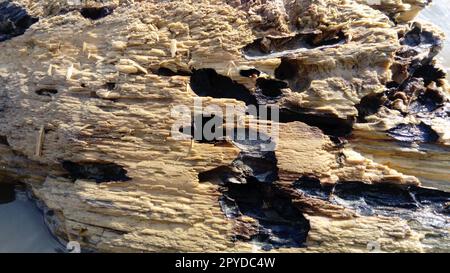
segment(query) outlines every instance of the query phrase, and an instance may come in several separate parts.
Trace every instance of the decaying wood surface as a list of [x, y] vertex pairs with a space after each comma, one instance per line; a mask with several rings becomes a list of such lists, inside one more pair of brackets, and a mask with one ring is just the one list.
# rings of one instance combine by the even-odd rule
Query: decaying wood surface
[[[425, 23], [408, 24], [427, 1], [417, 0], [380, 1], [380, 5], [361, 0], [338, 0], [250, 1], [224, 0], [132, 1], [128, 0], [92, 1], [78, 5], [65, 1], [37, 1], [17, 0], [10, 4], [28, 16], [25, 33], [19, 28], [9, 29], [0, 45], [0, 179], [24, 181], [47, 208], [46, 222], [61, 240], [78, 240], [85, 249], [99, 251], [162, 251], [166, 252], [195, 251], [359, 252], [375, 246], [381, 251], [450, 251], [449, 208], [450, 194], [442, 190], [420, 187], [424, 180], [433, 182], [445, 189], [450, 181], [448, 84], [433, 59], [439, 50], [443, 36], [440, 31]], [[232, 104], [244, 109], [246, 105], [266, 105], [280, 107], [279, 136], [273, 139], [276, 151], [261, 151], [257, 143], [241, 142], [231, 139], [211, 142], [174, 139], [170, 132], [177, 119], [171, 113], [172, 106], [185, 105], [194, 110], [194, 99], [203, 98], [203, 105], [215, 104], [221, 107]], [[244, 128], [254, 131], [264, 122], [248, 115]], [[429, 158], [419, 170], [410, 165], [424, 158]]]

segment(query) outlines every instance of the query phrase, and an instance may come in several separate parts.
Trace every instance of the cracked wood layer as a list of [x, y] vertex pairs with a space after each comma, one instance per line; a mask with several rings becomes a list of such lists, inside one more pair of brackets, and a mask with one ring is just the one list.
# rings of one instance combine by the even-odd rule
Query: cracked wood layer
[[[431, 136], [436, 145], [448, 146], [448, 117], [436, 110], [447, 100], [448, 87], [438, 72], [430, 76], [421, 72], [423, 66], [435, 67], [432, 60], [443, 36], [432, 27], [395, 24], [410, 20], [426, 1], [381, 1], [381, 5], [372, 6], [349, 0], [242, 1], [224, 0], [172, 1], [89, 1], [81, 6], [61, 1], [36, 1], [18, 0], [13, 2], [27, 10], [30, 16], [39, 18], [24, 34], [0, 43], [0, 164], [0, 177], [26, 182], [33, 192], [53, 213], [46, 215], [47, 224], [60, 239], [79, 241], [84, 248], [100, 251], [278, 251], [283, 252], [364, 251], [372, 244], [378, 244], [382, 251], [449, 251], [448, 194], [437, 190], [430, 192], [418, 191], [421, 181], [404, 165], [417, 157], [408, 153], [392, 164], [383, 165], [364, 157], [352, 148], [383, 157], [389, 154], [371, 146], [386, 143], [385, 149], [402, 149], [393, 144], [398, 138], [411, 139], [412, 145], [423, 145]], [[246, 105], [278, 105], [282, 111], [275, 151], [270, 153], [257, 150], [253, 144], [231, 140], [213, 142], [172, 139], [170, 130], [178, 121], [171, 113], [171, 106], [186, 105], [194, 111], [194, 97], [203, 96], [203, 104], [234, 104], [244, 110]], [[444, 183], [450, 182], [446, 172], [449, 156], [445, 149], [439, 149], [434, 167], [423, 171]], [[256, 129], [263, 122], [247, 115], [247, 130]], [[353, 129], [350, 145], [344, 145], [336, 135], [346, 135]], [[345, 184], [354, 185], [355, 197], [345, 192]], [[364, 144], [357, 148], [352, 138]], [[190, 119], [180, 126], [192, 126]], [[424, 50], [420, 43], [430, 44]], [[412, 51], [416, 45], [423, 51]], [[401, 192], [397, 200], [393, 192]]]

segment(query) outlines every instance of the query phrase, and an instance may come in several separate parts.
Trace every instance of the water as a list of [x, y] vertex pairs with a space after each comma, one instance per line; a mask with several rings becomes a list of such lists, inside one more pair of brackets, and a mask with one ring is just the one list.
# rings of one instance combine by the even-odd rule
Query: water
[[[440, 28], [446, 34], [447, 38], [444, 43], [444, 48], [440, 53], [437, 58], [440, 64], [442, 64], [446, 69], [448, 74], [450, 71], [450, 10], [450, 0], [433, 0], [432, 5], [423, 10], [417, 18], [428, 21], [434, 24]], [[450, 79], [450, 75], [448, 75], [448, 79]]]
[[32, 201], [28, 199], [25, 192], [14, 188], [7, 184], [0, 184], [0, 253], [24, 253], [48, 253], [63, 252], [63, 247], [51, 234], [44, 222], [43, 216], [41, 212]]

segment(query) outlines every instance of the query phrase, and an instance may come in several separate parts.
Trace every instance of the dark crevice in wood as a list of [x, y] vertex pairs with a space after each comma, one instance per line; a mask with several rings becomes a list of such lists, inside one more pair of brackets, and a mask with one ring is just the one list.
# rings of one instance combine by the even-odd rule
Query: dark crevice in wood
[[345, 43], [348, 40], [346, 34], [341, 30], [332, 30], [328, 31], [312, 31], [299, 33], [293, 36], [283, 37], [271, 37], [269, 36], [260, 38], [245, 46], [242, 50], [245, 57], [250, 59], [253, 58], [261, 58], [280, 57], [294, 52], [330, 46], [334, 46]]
[[[310, 229], [309, 222], [292, 202], [279, 188], [272, 184], [250, 181], [245, 184], [228, 184], [222, 189], [223, 195], [219, 201], [223, 211], [228, 218], [237, 220], [234, 230], [235, 233], [234, 238], [238, 240], [251, 241], [261, 246], [262, 249], [267, 251], [275, 248], [305, 247], [306, 238]], [[257, 222], [253, 224], [243, 221], [238, 221], [243, 215], [254, 219]]]
[[121, 166], [117, 164], [113, 163], [107, 163], [85, 162], [81, 162], [63, 161], [62, 164], [63, 168], [68, 172], [70, 177], [75, 180], [80, 179], [95, 180], [97, 183], [110, 182], [128, 181], [132, 179], [127, 176], [127, 171]]
[[259, 77], [261, 74], [262, 73], [258, 70], [254, 68], [250, 68], [252, 69], [243, 69], [239, 71], [240, 75], [243, 77]]
[[192, 76], [192, 72], [188, 71], [180, 70], [175, 71], [168, 68], [161, 67], [156, 70], [152, 72], [155, 74], [161, 76], [166, 76], [170, 77], [175, 76]]
[[35, 18], [29, 15], [25, 9], [14, 3], [7, 1], [3, 1], [5, 2], [0, 3], [0, 42], [5, 41], [14, 37], [24, 34], [28, 28], [39, 20], [38, 18]]
[[284, 93], [282, 93], [282, 89], [288, 88], [288, 84], [282, 81], [277, 80], [273, 79], [258, 78], [256, 81], [256, 85], [257, 91], [261, 92], [264, 95], [271, 98], [275, 98], [280, 96]]
[[39, 89], [35, 91], [36, 94], [42, 96], [46, 96], [51, 97], [51, 96], [56, 94], [59, 92], [55, 89], [43, 88], [44, 89]]
[[114, 9], [111, 7], [85, 7], [80, 9], [80, 14], [85, 18], [93, 20], [97, 20], [105, 17], [113, 13]]
[[306, 113], [301, 110], [295, 111], [283, 107], [280, 111], [280, 122], [285, 123], [296, 121], [299, 121], [307, 124], [311, 126], [317, 127], [322, 130], [325, 134], [333, 136], [348, 136], [352, 132], [352, 128], [354, 123], [354, 119], [342, 119], [332, 115], [324, 115], [310, 114]]
[[182, 133], [191, 136], [194, 141], [201, 143], [215, 143], [223, 140], [226, 133], [223, 127], [223, 118], [219, 116], [213, 115], [202, 114], [195, 116], [192, 120], [191, 125], [184, 127], [182, 127], [178, 130]]
[[8, 141], [7, 136], [1, 135], [0, 136], [0, 144], [8, 146], [10, 146], [9, 142]]
[[[282, 247], [303, 247], [310, 228], [309, 222], [292, 202], [288, 194], [277, 186], [278, 174], [277, 160], [275, 152], [262, 149], [263, 145], [268, 144], [271, 140], [260, 135], [255, 139], [249, 138], [251, 132], [246, 132], [235, 140], [237, 146], [241, 148], [241, 154], [228, 166], [222, 166], [199, 174], [199, 182], [218, 182], [222, 195], [218, 201], [226, 217], [234, 220], [234, 231], [233, 240], [251, 241], [261, 246], [264, 251]], [[252, 218], [256, 221], [251, 224], [247, 221], [242, 221], [243, 216]]]
[[227, 98], [239, 100], [244, 102], [248, 105], [257, 105], [257, 101], [254, 95], [245, 86], [234, 81], [230, 78], [219, 74], [213, 69], [206, 68], [202, 69], [194, 70], [191, 77], [190, 84], [193, 91], [199, 96], [205, 97], [207, 96], [215, 98]]
[[[368, 216], [379, 215], [409, 219], [423, 220], [423, 224], [436, 225], [447, 225], [446, 220], [440, 223], [439, 214], [445, 215], [449, 215], [450, 211], [448, 204], [450, 200], [450, 193], [438, 190], [413, 186], [397, 185], [389, 183], [369, 184], [356, 181], [342, 181], [335, 184], [321, 184], [319, 180], [313, 177], [303, 176], [293, 183], [293, 187], [308, 197], [320, 199], [355, 210], [359, 214]], [[430, 210], [436, 214], [436, 222], [428, 222], [432, 220], [427, 218]]]

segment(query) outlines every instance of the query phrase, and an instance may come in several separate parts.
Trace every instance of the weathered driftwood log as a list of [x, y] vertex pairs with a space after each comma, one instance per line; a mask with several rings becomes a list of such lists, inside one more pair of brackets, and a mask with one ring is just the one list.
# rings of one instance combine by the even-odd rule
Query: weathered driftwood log
[[[18, 1], [0, 3], [0, 52], [0, 178], [25, 182], [39, 200], [48, 207], [46, 222], [60, 239], [79, 241], [84, 248], [99, 251], [276, 251], [284, 252], [364, 251], [372, 247], [384, 251], [450, 251], [448, 192], [421, 187], [421, 180], [433, 181], [445, 188], [449, 181], [448, 89], [444, 73], [435, 66], [433, 58], [439, 49], [442, 35], [431, 26], [422, 24], [406, 25], [427, 1], [364, 1], [342, 0], [249, 1], [226, 0], [130, 1], [87, 1], [77, 5], [74, 1]], [[174, 107], [185, 104], [194, 114], [198, 98], [202, 98], [202, 105], [236, 106], [246, 119], [239, 127], [245, 132], [255, 131], [266, 124], [278, 126], [279, 135], [268, 133], [269, 139], [228, 138], [209, 140], [175, 139], [172, 128], [200, 130], [190, 118], [181, 122], [172, 112]], [[280, 107], [280, 122], [245, 114], [245, 106]], [[417, 178], [411, 163], [425, 156], [429, 158]], [[230, 128], [225, 116], [220, 117], [219, 130]], [[200, 120], [212, 118], [211, 113], [203, 109]], [[374, 156], [374, 162], [354, 150]], [[391, 155], [397, 150], [395, 161], [389, 162]]]

